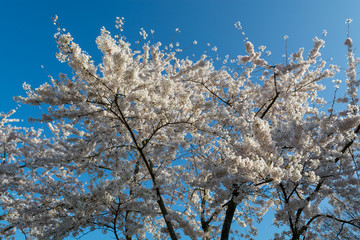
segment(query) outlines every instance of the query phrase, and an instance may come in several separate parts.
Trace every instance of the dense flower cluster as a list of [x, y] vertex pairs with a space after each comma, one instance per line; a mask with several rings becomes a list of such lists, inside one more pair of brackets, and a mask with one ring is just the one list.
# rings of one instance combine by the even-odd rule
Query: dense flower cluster
[[[278, 239], [315, 239], [339, 237], [343, 239], [354, 239], [359, 236], [360, 218], [358, 209], [360, 184], [357, 134], [360, 130], [360, 119], [357, 88], [360, 84], [356, 77], [356, 67], [359, 60], [354, 58], [352, 39], [348, 37], [345, 43], [348, 49], [348, 67], [346, 73], [346, 96], [340, 99], [334, 97], [332, 110], [325, 112], [326, 101], [317, 95], [324, 89], [320, 81], [334, 81], [337, 88], [342, 87], [340, 80], [334, 78], [339, 69], [322, 61], [320, 50], [324, 45], [324, 40], [315, 37], [313, 47], [305, 58], [303, 48], [292, 54], [286, 64], [269, 65], [265, 46], [256, 47], [245, 38], [245, 55], [238, 56], [227, 66], [217, 71], [211, 59], [204, 55], [198, 60], [180, 59], [171, 46], [162, 47], [161, 43], [145, 42], [140, 50], [134, 50], [121, 34], [113, 37], [104, 27], [95, 42], [102, 54], [102, 64], [96, 65], [67, 32], [59, 27], [55, 37], [59, 50], [57, 57], [61, 62], [67, 62], [73, 71], [72, 78], [62, 74], [37, 88], [23, 84], [28, 96], [16, 98], [20, 103], [47, 106], [47, 110], [38, 121], [46, 123], [52, 134], [51, 138], [42, 137], [40, 130], [15, 128], [9, 124], [8, 115], [0, 115], [0, 153], [3, 157], [0, 172], [1, 235], [10, 238], [18, 228], [30, 239], [62, 239], [70, 235], [75, 236], [97, 229], [113, 233], [116, 239], [144, 239], [151, 235], [152, 239], [179, 239], [185, 235], [191, 239], [229, 239], [231, 235], [249, 239], [258, 232], [253, 225], [271, 208], [275, 211], [274, 225], [289, 227], [274, 237]], [[122, 33], [124, 20], [117, 17], [116, 28]], [[336, 102], [349, 104], [337, 111], [333, 107]], [[144, 42], [148, 34], [141, 28], [140, 34]], [[326, 202], [330, 211], [321, 207]], [[231, 69], [231, 63], [241, 66]], [[235, 23], [236, 28], [242, 29], [240, 23]]]

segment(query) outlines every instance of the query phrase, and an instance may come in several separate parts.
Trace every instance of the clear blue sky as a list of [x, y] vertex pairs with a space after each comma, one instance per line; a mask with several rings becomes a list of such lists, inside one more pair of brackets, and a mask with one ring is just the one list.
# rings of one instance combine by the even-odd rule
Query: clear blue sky
[[[175, 38], [184, 46], [191, 44], [195, 39], [200, 44], [193, 50], [199, 52], [205, 50], [207, 42], [218, 47], [220, 55], [230, 54], [234, 56], [243, 52], [243, 42], [240, 32], [234, 28], [234, 23], [240, 20], [248, 38], [257, 46], [264, 45], [272, 52], [272, 59], [281, 61], [281, 56], [285, 53], [283, 36], [288, 35], [288, 51], [293, 52], [300, 47], [311, 48], [313, 36], [320, 36], [323, 29], [327, 29], [326, 47], [323, 51], [325, 58], [334, 57], [333, 63], [345, 66], [346, 49], [343, 43], [346, 37], [347, 27], [345, 23], [345, 18], [353, 18], [350, 33], [354, 41], [355, 47], [360, 45], [360, 0], [352, 0], [247, 0], [108, 0], [95, 1], [89, 0], [63, 0], [59, 1], [45, 0], [1, 0], [0, 5], [0, 44], [1, 48], [0, 69], [0, 79], [1, 83], [0, 92], [0, 111], [6, 112], [18, 105], [11, 98], [17, 95], [23, 95], [22, 83], [26, 81], [35, 87], [47, 81], [47, 73], [41, 68], [42, 64], [48, 73], [56, 77], [59, 72], [65, 72], [69, 70], [66, 64], [59, 63], [54, 56], [57, 50], [53, 36], [56, 30], [50, 18], [57, 14], [62, 27], [70, 31], [82, 48], [99, 60], [99, 56], [95, 43], [95, 39], [99, 33], [102, 26], [114, 31], [114, 21], [116, 16], [125, 17], [125, 29], [124, 34], [131, 43], [139, 39], [138, 30], [142, 27], [146, 30], [155, 29], [155, 40], [166, 43], [170, 41], [174, 33], [174, 28], [179, 28], [182, 33]], [[18, 116], [26, 118], [31, 114], [28, 107], [20, 107]], [[258, 239], [269, 239], [271, 235], [266, 234], [269, 229], [263, 228]], [[83, 239], [99, 239], [90, 236]], [[193, 49], [189, 49], [187, 54], [191, 55]]]
[[[165, 43], [170, 41], [174, 33], [174, 28], [179, 28], [182, 33], [175, 38], [184, 46], [191, 44], [193, 40], [198, 40], [198, 50], [204, 50], [208, 42], [218, 47], [220, 54], [229, 54], [234, 56], [243, 52], [243, 41], [239, 31], [234, 28], [234, 22], [240, 21], [248, 37], [256, 46], [265, 45], [272, 53], [272, 58], [279, 61], [284, 53], [284, 44], [283, 35], [289, 35], [288, 47], [289, 53], [303, 46], [309, 49], [312, 45], [312, 38], [316, 35], [320, 36], [323, 29], [328, 31], [327, 41], [325, 50], [326, 56], [334, 57], [337, 64], [344, 65], [346, 50], [343, 44], [346, 34], [345, 19], [350, 17], [354, 20], [351, 26], [351, 35], [354, 39], [355, 47], [360, 38], [360, 10], [360, 2], [356, 0], [346, 0], [342, 1], [334, 0], [305, 0], [299, 1], [277, 0], [270, 1], [266, 0], [184, 0], [180, 1], [168, 0], [104, 0], [100, 1], [68, 0], [57, 1], [35, 0], [30, 1], [22, 0], [2, 0], [0, 4], [0, 25], [1, 35], [0, 39], [1, 53], [0, 65], [1, 77], [0, 100], [2, 104], [0, 111], [7, 111], [17, 106], [12, 100], [12, 96], [24, 94], [21, 85], [25, 81], [36, 87], [47, 80], [47, 73], [41, 68], [43, 64], [48, 73], [56, 77], [59, 72], [68, 71], [67, 65], [58, 63], [55, 56], [57, 50], [53, 35], [56, 29], [51, 20], [55, 14], [59, 15], [61, 25], [70, 31], [82, 48], [99, 59], [95, 43], [95, 39], [102, 26], [115, 31], [114, 22], [116, 16], [125, 17], [125, 29], [124, 33], [129, 41], [133, 42], [139, 39], [138, 30], [142, 27], [146, 30], [155, 29], [155, 39]], [[187, 52], [192, 53], [192, 49]]]

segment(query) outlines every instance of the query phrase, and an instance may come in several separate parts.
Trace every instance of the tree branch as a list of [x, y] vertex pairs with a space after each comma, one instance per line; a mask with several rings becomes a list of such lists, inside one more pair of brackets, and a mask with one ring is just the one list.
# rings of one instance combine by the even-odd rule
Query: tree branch
[[156, 183], [156, 179], [149, 161], [144, 154], [142, 146], [139, 145], [133, 131], [130, 126], [126, 120], [120, 107], [117, 102], [118, 94], [116, 94], [114, 101], [115, 103], [120, 116], [110, 108], [109, 110], [117, 116], [118, 116], [120, 121], [123, 123], [130, 134], [133, 142], [135, 145], [148, 171], [151, 177], [153, 183], [153, 187], [155, 190], [157, 198], [157, 202], [159, 206], [165, 222], [169, 233], [172, 240], [177, 240], [177, 237], [173, 227], [172, 222], [168, 219], [167, 218], [168, 212], [163, 201], [159, 186]]

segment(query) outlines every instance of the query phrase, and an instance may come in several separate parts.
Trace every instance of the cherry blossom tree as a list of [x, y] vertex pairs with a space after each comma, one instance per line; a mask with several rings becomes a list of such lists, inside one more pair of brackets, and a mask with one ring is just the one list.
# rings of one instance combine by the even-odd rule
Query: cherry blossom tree
[[[185, 237], [192, 239], [249, 239], [258, 233], [253, 223], [261, 221], [262, 217], [271, 207], [275, 212], [274, 225], [288, 227], [276, 235], [274, 239], [356, 239], [359, 235], [360, 222], [358, 206], [359, 200], [359, 165], [357, 136], [360, 130], [356, 69], [358, 61], [354, 56], [351, 37], [346, 38], [348, 66], [346, 73], [346, 96], [340, 98], [335, 95], [342, 82], [334, 77], [340, 68], [321, 59], [320, 51], [324, 44], [324, 39], [313, 38], [314, 46], [305, 57], [303, 48], [291, 55], [284, 64], [270, 64], [264, 46], [256, 47], [245, 38], [245, 55], [231, 59], [227, 57], [218, 71], [210, 57], [204, 55], [197, 61], [179, 58], [180, 49], [147, 41], [147, 32], [140, 30], [141, 40], [134, 49], [121, 34], [124, 20], [118, 17], [115, 24], [120, 33], [114, 37], [103, 27], [96, 42], [102, 54], [102, 63], [96, 66], [90, 56], [75, 43], [71, 35], [59, 27], [55, 37], [59, 50], [57, 57], [61, 62], [67, 62], [73, 71], [72, 77], [62, 74], [37, 88], [23, 84], [28, 96], [16, 98], [20, 103], [47, 106], [47, 111], [37, 121], [48, 125], [51, 137], [42, 136], [41, 131], [7, 128], [1, 124], [2, 142], [9, 161], [4, 161], [1, 206], [3, 210], [1, 232], [5, 236], [12, 236], [15, 229], [20, 229], [28, 238], [45, 239], [62, 239], [68, 236], [80, 237], [96, 229], [111, 232], [116, 239], [178, 239]], [[334, 97], [327, 102], [317, 95], [324, 89], [323, 81], [333, 81], [336, 87]], [[241, 30], [241, 25], [237, 22], [236, 27]], [[17, 154], [10, 158], [11, 151]]]
[[[0, 162], [1, 160], [0, 177], [0, 197], [1, 201], [0, 216], [0, 235], [6, 237], [4, 238], [10, 237], [14, 234], [16, 229], [20, 230], [25, 234], [29, 226], [24, 222], [17, 220], [17, 212], [13, 211], [13, 206], [23, 201], [24, 202], [30, 200], [32, 195], [39, 190], [38, 186], [32, 177], [32, 172], [27, 170], [27, 160], [28, 154], [25, 150], [40, 143], [39, 138], [43, 130], [35, 130], [32, 128], [28, 129], [23, 127], [16, 126], [16, 123], [20, 121], [17, 119], [9, 118], [15, 113], [15, 109], [6, 114], [0, 113], [0, 133], [1, 153]], [[8, 221], [8, 219], [14, 219], [14, 221]]]

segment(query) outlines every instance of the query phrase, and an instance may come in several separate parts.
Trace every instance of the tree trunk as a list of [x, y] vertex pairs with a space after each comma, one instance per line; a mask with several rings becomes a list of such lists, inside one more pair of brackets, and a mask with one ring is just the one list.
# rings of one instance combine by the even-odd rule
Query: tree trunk
[[235, 203], [233, 197], [229, 202], [224, 221], [222, 229], [221, 238], [221, 240], [227, 240], [229, 239], [229, 235], [231, 227], [233, 217], [236, 209], [237, 203]]

